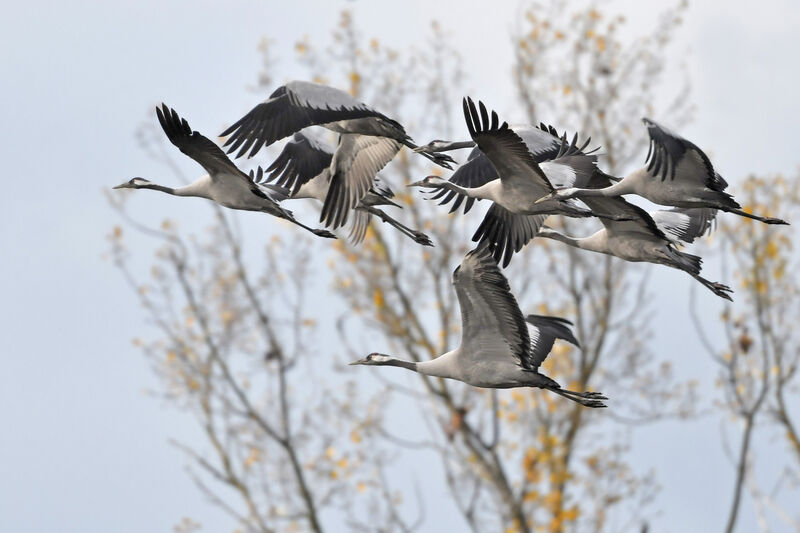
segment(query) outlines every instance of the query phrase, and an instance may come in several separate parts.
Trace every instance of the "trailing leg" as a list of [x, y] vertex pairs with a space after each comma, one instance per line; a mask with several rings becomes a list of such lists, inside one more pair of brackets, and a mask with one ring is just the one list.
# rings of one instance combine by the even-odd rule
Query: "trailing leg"
[[602, 401], [609, 399], [598, 392], [580, 392], [563, 389], [559, 387], [551, 387], [544, 387], [550, 391], [576, 402], [586, 407], [597, 408], [604, 408], [608, 406]]
[[382, 210], [372, 207], [367, 207], [368, 212], [379, 218], [384, 222], [392, 226], [405, 235], [412, 239], [416, 242], [425, 246], [434, 246], [427, 235], [421, 232], [412, 229], [393, 218]]
[[736, 208], [732, 208], [722, 207], [721, 210], [739, 215], [740, 216], [760, 221], [767, 224], [784, 225], [789, 225], [789, 223], [779, 218], [769, 217], [764, 217], [746, 212], [740, 209]]

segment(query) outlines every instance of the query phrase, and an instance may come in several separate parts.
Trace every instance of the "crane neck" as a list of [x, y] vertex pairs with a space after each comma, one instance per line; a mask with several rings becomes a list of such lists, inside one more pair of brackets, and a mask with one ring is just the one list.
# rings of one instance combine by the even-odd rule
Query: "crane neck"
[[[442, 183], [440, 186], [456, 193], [470, 198], [495, 200], [495, 196], [493, 193], [499, 183], [499, 180], [495, 180], [480, 186], [473, 188], [460, 186], [452, 182], [448, 181]], [[494, 181], [498, 182], [496, 185]]]
[[442, 148], [437, 148], [436, 151], [439, 152], [449, 151], [467, 148], [471, 148], [476, 145], [474, 141], [471, 140], [467, 141], [451, 141], [444, 143]]
[[176, 189], [169, 187], [153, 183], [138, 183], [133, 186], [133, 188], [138, 189], [147, 189], [160, 191], [172, 195], [179, 195], [176, 193]]
[[607, 187], [595, 189], [589, 188], [576, 188], [568, 189], [564, 195], [558, 195], [567, 198], [578, 198], [601, 197], [616, 197], [625, 194], [629, 194], [634, 192], [633, 184], [626, 178]]
[[394, 358], [392, 358], [384, 362], [380, 363], [381, 366], [393, 366], [398, 367], [405, 368], [412, 371], [418, 372], [418, 363], [412, 361], [408, 361]]
[[177, 188], [173, 188], [149, 182], [147, 183], [137, 183], [132, 187], [136, 189], [147, 189], [154, 190], [175, 196], [183, 196], [187, 197], [198, 196], [202, 196], [192, 184]]
[[574, 238], [549, 228], [543, 228], [538, 232], [537, 236], [551, 239], [559, 241], [573, 247], [592, 251], [601, 252], [602, 251], [595, 241], [596, 241], [595, 236], [584, 238]]

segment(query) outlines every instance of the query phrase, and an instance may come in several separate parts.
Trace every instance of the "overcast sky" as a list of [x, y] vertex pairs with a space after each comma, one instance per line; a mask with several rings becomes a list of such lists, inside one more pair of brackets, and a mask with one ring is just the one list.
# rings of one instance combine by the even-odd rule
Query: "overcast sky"
[[[291, 62], [293, 42], [303, 34], [327, 36], [343, 7], [352, 8], [362, 30], [399, 49], [422, 40], [431, 19], [439, 19], [463, 54], [472, 85], [484, 98], [511, 98], [509, 31], [518, 12], [515, 1], [487, 8], [487, 2], [434, 2], [423, 0], [385, 2], [147, 1], [16, 2], [5, 5], [0, 23], [0, 98], [3, 126], [0, 130], [5, 163], [0, 197], [2, 260], [0, 264], [2, 359], [0, 382], [0, 531], [167, 531], [186, 514], [204, 523], [204, 531], [230, 531], [232, 523], [200, 496], [182, 469], [182, 456], [168, 444], [168, 438], [191, 439], [195, 432], [190, 420], [142, 393], [155, 383], [141, 354], [130, 343], [146, 329], [138, 304], [104, 254], [108, 230], [119, 221], [103, 199], [102, 190], [134, 175], [157, 176], [164, 170], [138, 150], [132, 134], [142, 121], [151, 119], [153, 105], [163, 100], [187, 115], [195, 128], [213, 133], [256, 101], [245, 89], [260, 68], [256, 45], [263, 35], [276, 42], [276, 79], [282, 81], [300, 75]], [[692, 80], [695, 120], [681, 132], [711, 153], [718, 171], [733, 183], [749, 173], [795, 172], [799, 159], [794, 128], [800, 109], [797, 96], [800, 13], [796, 0], [703, 2], [692, 5], [672, 51], [685, 56]], [[719, 419], [707, 418], [694, 424], [658, 424], [635, 438], [637, 469], [656, 468], [664, 489], [656, 505], [662, 512], [655, 531], [703, 531], [719, 529], [729, 504], [732, 469], [720, 452]], [[210, 210], [153, 195], [136, 202], [154, 221], [170, 215], [186, 227], [208, 220]], [[690, 332], [664, 341], [658, 353], [697, 354], [690, 367], [679, 365], [682, 376], [704, 371], [710, 382], [714, 370]], [[654, 289], [666, 309], [683, 314], [686, 306], [670, 287], [689, 288], [690, 278], [661, 268]], [[623, 0], [608, 3], [606, 9], [627, 14], [632, 32], [653, 22], [652, 3]], [[754, 517], [746, 504], [740, 531], [754, 531]], [[189, 160], [180, 162], [189, 174], [199, 171]], [[697, 476], [697, 455], [709, 476]], [[439, 531], [433, 515], [425, 530]]]

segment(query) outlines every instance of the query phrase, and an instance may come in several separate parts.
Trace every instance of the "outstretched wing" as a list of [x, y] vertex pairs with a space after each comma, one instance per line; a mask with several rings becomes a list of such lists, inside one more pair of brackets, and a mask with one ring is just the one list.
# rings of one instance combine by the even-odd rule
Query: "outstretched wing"
[[322, 141], [302, 132], [294, 133], [293, 139], [287, 143], [275, 161], [266, 169], [269, 174], [265, 181], [270, 182], [275, 181], [276, 185], [288, 188], [292, 195], [296, 194], [302, 185], [308, 182], [330, 166], [334, 153], [334, 149]]
[[[670, 240], [658, 226], [649, 214], [641, 208], [628, 202], [621, 196], [615, 197], [586, 197], [580, 198], [600, 220], [605, 227], [609, 234], [638, 234], [649, 238], [656, 237], [660, 239]], [[601, 189], [611, 185], [610, 179], [603, 172], [595, 171], [586, 187], [593, 189]], [[625, 220], [614, 219], [614, 217], [623, 218]]]
[[505, 351], [511, 357], [515, 358], [523, 368], [533, 370], [531, 355], [531, 342], [527, 326], [516, 300], [512, 294], [507, 280], [500, 271], [487, 245], [481, 244], [475, 249], [467, 253], [460, 266], [453, 273], [453, 283], [460, 306], [462, 322], [462, 349], [469, 353], [497, 356]]
[[646, 161], [648, 174], [663, 181], [667, 179], [703, 184], [710, 189], [717, 191], [723, 191], [728, 184], [715, 171], [708, 157], [696, 145], [648, 118], [643, 118], [650, 140]]
[[372, 117], [379, 118], [397, 128], [402, 132], [403, 128], [400, 124], [354, 98], [346, 92], [329, 86], [302, 81], [292, 81], [274, 91], [266, 101], [259, 104], [222, 133], [221, 136], [230, 136], [225, 143], [229, 153], [238, 149], [237, 159], [249, 151], [248, 157], [255, 155], [263, 146], [267, 146], [308, 126], [326, 124], [337, 121]]
[[671, 240], [676, 243], [680, 242], [691, 243], [697, 238], [709, 232], [716, 218], [718, 210], [711, 208], [674, 208], [666, 210], [659, 210], [648, 213], [661, 231]]
[[556, 339], [562, 339], [578, 347], [581, 346], [571, 330], [572, 322], [563, 318], [550, 316], [536, 315], [528, 315], [525, 319], [530, 326], [531, 348], [531, 355], [532, 365], [535, 370], [539, 367], [549, 354]]
[[517, 185], [525, 188], [529, 194], [536, 195], [540, 198], [555, 191], [553, 187], [519, 135], [512, 131], [504, 121], [501, 125], [497, 115], [493, 110], [490, 118], [486, 108], [483, 103], [479, 101], [480, 113], [471, 98], [464, 98], [463, 107], [465, 118], [470, 135], [478, 147], [489, 159], [497, 171], [499, 178], [510, 185]]
[[[569, 144], [565, 144], [566, 135], [560, 139], [552, 126], [542, 126], [516, 125], [510, 127], [523, 141], [536, 162], [543, 167], [542, 163], [559, 157], [588, 154], [597, 151], [584, 152], [591, 140], [590, 138], [578, 145], [577, 133]], [[497, 171], [487, 156], [476, 147], [470, 152], [467, 162], [459, 166], [448, 180], [465, 188], [476, 188], [498, 178]], [[442, 189], [435, 194], [430, 199], [442, 199], [439, 205], [453, 202], [449, 212], [454, 213], [463, 203], [465, 214], [469, 211], [477, 199], [467, 197], [454, 191]], [[554, 182], [546, 170], [542, 168], [550, 179], [554, 186], [564, 186]]]
[[349, 228], [348, 235], [348, 239], [353, 246], [357, 245], [364, 241], [369, 224], [371, 220], [371, 216], [368, 212], [356, 209], [348, 219], [347, 224]]
[[192, 130], [187, 121], [179, 116], [176, 111], [163, 104], [156, 108], [157, 117], [161, 126], [171, 143], [177, 147], [185, 154], [200, 164], [213, 179], [217, 175], [225, 175], [240, 176], [247, 181], [248, 177], [239, 170], [218, 145], [198, 132]]
[[597, 170], [597, 157], [593, 155], [587, 155], [580, 154], [576, 155], [561, 155], [551, 160], [541, 162], [540, 166], [542, 170], [553, 185], [558, 188], [571, 187], [584, 187], [589, 184], [593, 176]]
[[377, 172], [392, 160], [402, 146], [399, 142], [390, 138], [355, 134], [342, 134], [331, 164], [333, 171], [328, 192], [323, 207], [320, 220], [328, 227], [337, 228], [346, 223], [349, 212], [358, 205], [373, 185]]
[[[462, 187], [475, 188], [483, 185], [498, 178], [497, 171], [487, 156], [476, 147], [470, 152], [467, 162], [459, 166], [448, 180]], [[471, 209], [476, 199], [467, 197], [463, 195], [447, 189], [441, 189], [430, 198], [434, 200], [443, 198], [439, 205], [443, 205], [455, 200], [449, 211], [451, 213], [456, 212], [463, 202], [465, 215]]]
[[494, 257], [498, 263], [502, 262], [504, 268], [509, 264], [513, 254], [521, 250], [529, 241], [535, 237], [548, 215], [522, 215], [514, 214], [497, 204], [492, 204], [472, 238], [478, 245], [489, 244]]

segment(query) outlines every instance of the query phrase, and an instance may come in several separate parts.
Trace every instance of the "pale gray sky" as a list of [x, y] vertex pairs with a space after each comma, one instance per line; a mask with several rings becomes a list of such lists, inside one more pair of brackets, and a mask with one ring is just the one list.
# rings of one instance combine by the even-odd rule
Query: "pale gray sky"
[[[357, 25], [396, 48], [421, 43], [432, 17], [440, 20], [464, 55], [472, 89], [489, 101], [510, 99], [508, 33], [518, 12], [515, 1], [486, 10], [486, 2], [380, 2], [152, 1], [87, 1], [10, 3], [0, 21], [0, 104], [4, 123], [0, 133], [6, 163], [0, 199], [0, 243], [6, 255], [0, 265], [2, 356], [0, 379], [0, 531], [167, 531], [186, 514], [204, 523], [204, 531], [230, 531], [231, 522], [201, 497], [182, 469], [182, 456], [167, 444], [168, 437], [191, 439], [195, 432], [190, 420], [142, 394], [154, 381], [141, 354], [131, 345], [131, 338], [147, 331], [136, 301], [113, 266], [102, 258], [107, 231], [119, 221], [103, 200], [102, 189], [135, 175], [159, 176], [164, 170], [138, 150], [132, 133], [142, 120], [151, 119], [153, 105], [163, 100], [187, 116], [195, 128], [211, 133], [254, 103], [257, 97], [245, 90], [260, 68], [256, 45], [261, 35], [275, 40], [278, 82], [301, 75], [291, 61], [294, 39], [303, 34], [328, 34], [343, 7], [355, 8]], [[713, 154], [716, 168], [733, 183], [750, 172], [795, 172], [799, 160], [794, 128], [800, 106], [797, 96], [800, 8], [791, 0], [699, 2], [691, 6], [673, 52], [686, 55], [696, 107], [695, 120], [682, 133]], [[664, 489], [656, 506], [663, 511], [653, 531], [703, 531], [719, 529], [729, 504], [732, 469], [722, 455], [717, 417], [689, 424], [670, 423], [652, 426], [635, 437], [635, 468], [655, 468]], [[690, 330], [684, 335], [658, 335], [657, 354], [680, 354], [679, 372], [713, 383], [713, 368]], [[202, 226], [211, 214], [204, 206], [151, 195], [131, 202], [150, 219], [176, 218], [183, 227]], [[661, 268], [653, 277], [663, 313], [685, 314], [689, 277]], [[625, 12], [632, 27], [646, 27], [656, 14], [652, 3], [619, 0], [608, 2], [608, 9]], [[753, 511], [746, 503], [740, 531], [755, 530]], [[429, 513], [428, 530], [436, 531], [445, 517]], [[191, 160], [180, 161], [187, 173], [198, 173]], [[713, 313], [719, 308], [711, 295], [703, 303]], [[152, 245], [133, 236], [129, 244]]]

